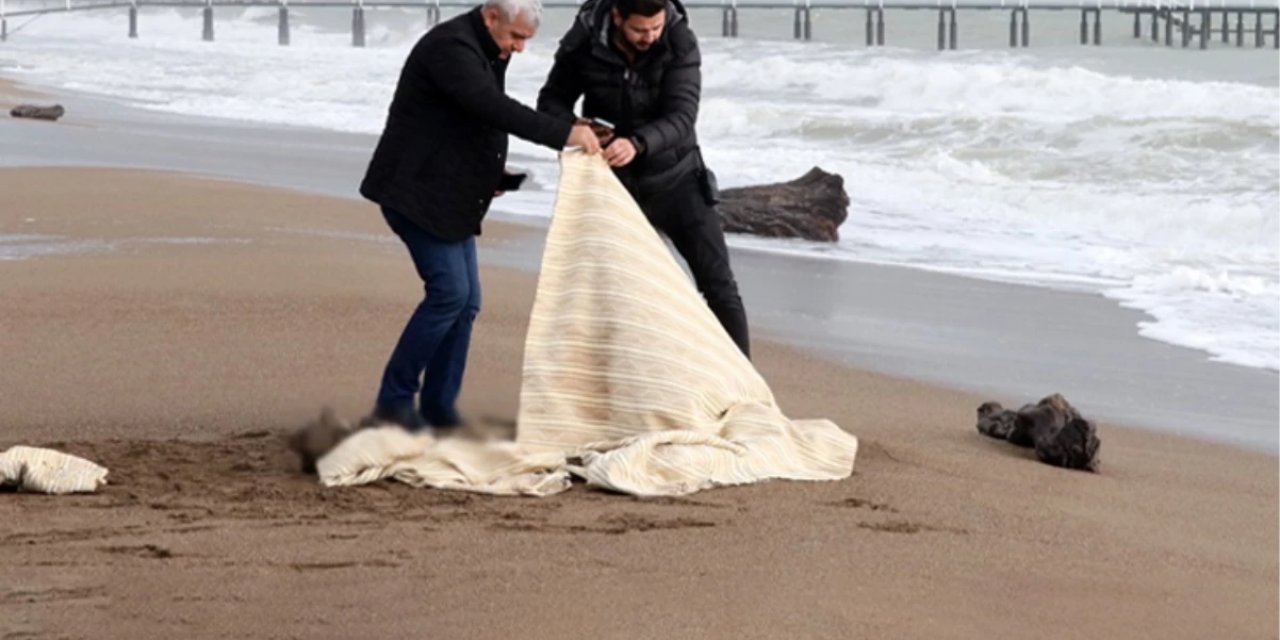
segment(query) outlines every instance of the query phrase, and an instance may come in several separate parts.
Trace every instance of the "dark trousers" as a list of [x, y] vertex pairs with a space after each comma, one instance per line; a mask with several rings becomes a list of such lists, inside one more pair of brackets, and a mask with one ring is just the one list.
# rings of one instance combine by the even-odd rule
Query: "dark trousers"
[[706, 202], [698, 185], [696, 173], [688, 170], [685, 175], [665, 185], [629, 187], [645, 215], [657, 229], [667, 236], [688, 265], [697, 287], [713, 313], [744, 355], [750, 356], [748, 324], [745, 311], [731, 267], [722, 225], [718, 212]]
[[455, 405], [465, 370], [473, 322], [480, 309], [481, 296], [474, 237], [458, 242], [446, 242], [433, 236], [400, 214], [384, 207], [382, 211], [387, 222], [407, 247], [416, 269], [425, 286], [425, 297], [410, 317], [386, 365], [377, 400], [379, 409], [391, 414], [413, 408], [415, 393], [419, 396], [419, 411], [428, 424], [448, 427], [459, 421]]

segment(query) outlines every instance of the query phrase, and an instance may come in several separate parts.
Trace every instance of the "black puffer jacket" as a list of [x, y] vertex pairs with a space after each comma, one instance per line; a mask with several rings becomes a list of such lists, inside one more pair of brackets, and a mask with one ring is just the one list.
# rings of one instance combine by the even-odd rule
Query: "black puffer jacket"
[[690, 28], [684, 7], [676, 0], [670, 0], [667, 7], [666, 26], [660, 39], [646, 52], [639, 54], [631, 67], [611, 43], [614, 28], [610, 17], [615, 0], [588, 0], [582, 7], [573, 25], [560, 43], [552, 69], [539, 95], [538, 109], [568, 121], [573, 119], [573, 107], [579, 97], [583, 97], [583, 116], [604, 118], [616, 125], [618, 136], [639, 138], [645, 149], [636, 160], [619, 172], [619, 176], [647, 182], [656, 178], [667, 181], [696, 166], [697, 143], [695, 129], [701, 89], [701, 58], [696, 38]]
[[504, 94], [504, 82], [507, 60], [499, 59], [499, 51], [477, 8], [438, 25], [419, 40], [406, 61], [391, 104], [385, 128], [360, 187], [361, 195], [408, 217], [425, 230], [446, 241], [459, 241], [480, 233], [480, 223], [487, 212], [505, 166], [509, 134], [559, 150], [569, 135], [571, 123], [537, 112]]

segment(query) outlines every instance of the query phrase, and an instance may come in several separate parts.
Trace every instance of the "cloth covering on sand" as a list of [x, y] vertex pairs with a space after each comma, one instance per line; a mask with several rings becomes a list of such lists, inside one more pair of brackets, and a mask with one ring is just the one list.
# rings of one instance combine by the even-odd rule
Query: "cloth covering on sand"
[[14, 446], [0, 453], [0, 486], [15, 485], [23, 490], [51, 494], [62, 494], [82, 492], [93, 492], [106, 483], [107, 469], [88, 460], [51, 449], [25, 446]]
[[749, 483], [767, 479], [836, 480], [851, 475], [858, 440], [828, 420], [790, 420], [780, 411], [766, 382], [730, 339], [655, 230], [601, 158], [569, 151], [561, 156], [562, 173], [527, 335], [516, 442], [484, 443], [414, 436], [391, 427], [356, 432], [317, 463], [320, 480], [327, 485], [352, 485], [390, 477], [415, 485], [506, 494], [549, 495], [569, 488], [571, 473], [596, 486], [641, 496], [680, 495], [715, 486]]

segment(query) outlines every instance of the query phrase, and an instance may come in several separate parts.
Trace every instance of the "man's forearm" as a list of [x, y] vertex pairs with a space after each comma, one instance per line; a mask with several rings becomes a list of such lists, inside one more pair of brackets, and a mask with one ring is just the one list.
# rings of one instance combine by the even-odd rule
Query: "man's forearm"
[[572, 72], [568, 67], [565, 61], [567, 54], [561, 50], [557, 55], [546, 81], [539, 93], [537, 107], [539, 111], [563, 120], [572, 121], [576, 118], [573, 109], [582, 91]]
[[633, 137], [637, 139], [644, 148], [640, 153], [651, 153], [661, 151], [693, 136], [695, 127], [697, 110], [696, 101], [662, 117], [644, 124], [636, 129]]
[[661, 116], [637, 128], [634, 133], [641, 141], [647, 153], [655, 153], [691, 138], [695, 132], [695, 127], [700, 98], [701, 75], [699, 66], [695, 63], [669, 71], [664, 80], [667, 84], [663, 89], [661, 100]]
[[487, 64], [479, 60], [468, 60], [463, 56], [455, 56], [450, 60], [443, 57], [435, 58], [424, 67], [413, 71], [426, 76], [420, 81], [435, 83], [460, 107], [485, 124], [502, 130], [523, 139], [555, 149], [562, 149], [569, 134], [570, 123], [536, 111], [506, 95], [488, 72]]
[[537, 110], [543, 113], [562, 120], [568, 121], [572, 121], [576, 118], [573, 109], [573, 104], [550, 94], [545, 89], [541, 92], [537, 104]]

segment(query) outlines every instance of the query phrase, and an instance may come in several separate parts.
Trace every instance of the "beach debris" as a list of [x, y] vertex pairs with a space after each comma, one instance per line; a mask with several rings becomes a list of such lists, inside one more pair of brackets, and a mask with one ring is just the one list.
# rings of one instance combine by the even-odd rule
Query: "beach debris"
[[1015, 413], [1004, 409], [999, 402], [989, 401], [980, 405], [977, 411], [978, 415], [977, 429], [982, 434], [1002, 440], [1008, 440], [1009, 435], [1013, 432], [1015, 423]]
[[838, 228], [847, 218], [850, 199], [844, 188], [844, 180], [840, 175], [826, 172], [817, 166], [801, 177], [789, 182], [722, 190], [718, 209], [727, 232], [744, 233], [773, 238], [800, 238], [813, 241], [834, 242], [839, 239]]
[[65, 109], [60, 105], [41, 106], [25, 104], [13, 107], [10, 111], [11, 116], [17, 118], [24, 118], [54, 121], [62, 117], [65, 113]]
[[1038, 403], [1025, 405], [1016, 412], [1005, 408], [998, 402], [988, 401], [977, 408], [977, 430], [984, 435], [1004, 440], [1021, 447], [1034, 448], [1038, 459], [1050, 465], [1079, 470], [1097, 471], [1100, 445], [1096, 425], [1082, 416], [1061, 394], [1056, 393], [1041, 399]]
[[0, 453], [0, 487], [16, 487], [20, 490], [51, 494], [93, 492], [106, 483], [107, 469], [88, 460], [51, 449], [26, 446], [14, 446]]

